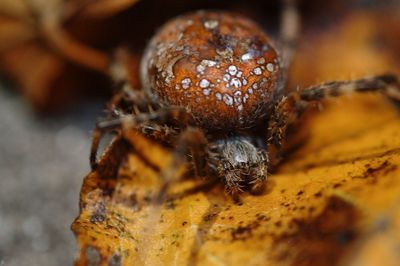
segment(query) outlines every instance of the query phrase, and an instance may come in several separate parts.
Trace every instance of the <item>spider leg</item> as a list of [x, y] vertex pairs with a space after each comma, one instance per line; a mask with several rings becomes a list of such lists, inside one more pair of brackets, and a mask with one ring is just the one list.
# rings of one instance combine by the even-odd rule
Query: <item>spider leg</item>
[[288, 126], [290, 118], [293, 114], [290, 108], [291, 107], [287, 97], [283, 97], [275, 106], [269, 121], [268, 125], [267, 144], [267, 148], [271, 145], [275, 146], [278, 150], [281, 147], [283, 138], [284, 138], [287, 126]]
[[191, 155], [196, 174], [198, 176], [205, 176], [207, 171], [207, 140], [203, 131], [199, 128], [188, 126], [177, 138], [177, 146], [173, 154], [171, 161], [164, 171], [163, 169], [161, 176], [163, 183], [159, 192], [156, 199], [156, 203], [160, 203], [164, 201], [166, 193], [171, 183], [176, 182], [179, 176], [177, 174], [179, 169], [181, 165], [187, 162], [187, 155]]
[[[144, 110], [147, 106], [151, 106], [152, 103], [147, 99], [142, 91], [135, 90], [125, 83], [126, 84], [121, 84], [121, 88], [112, 98], [109, 104], [108, 109], [108, 120], [115, 120], [115, 117], [119, 117], [127, 114], [120, 106], [123, 101], [129, 105], [134, 107], [134, 109], [140, 109]], [[95, 128], [93, 132], [92, 142], [90, 156], [90, 164], [92, 170], [96, 168], [97, 162], [97, 153], [100, 142], [105, 133], [109, 132], [115, 129], [115, 127], [103, 127], [98, 123]]]
[[252, 175], [254, 179], [251, 181], [251, 185], [250, 192], [253, 194], [258, 194], [263, 191], [268, 174], [269, 162], [268, 153], [265, 151], [261, 151], [260, 150], [259, 155], [262, 159], [263, 163], [255, 167], [252, 172]]
[[95, 169], [97, 165], [97, 153], [100, 141], [102, 137], [105, 133], [117, 130], [121, 128], [130, 129], [137, 129], [138, 131], [151, 136], [159, 136], [165, 139], [176, 135], [176, 131], [168, 127], [157, 126], [160, 124], [165, 124], [171, 117], [179, 121], [184, 120], [187, 115], [185, 111], [182, 108], [174, 107], [163, 108], [153, 112], [133, 114], [116, 114], [120, 116], [113, 118], [107, 118], [104, 120], [98, 122], [94, 131], [91, 149], [90, 160], [91, 169]]
[[104, 133], [96, 126], [93, 132], [92, 136], [92, 140], [90, 152], [90, 163], [91, 169], [92, 171], [96, 169], [98, 164], [97, 161], [97, 154], [99, 147], [100, 141]]
[[226, 171], [225, 174], [225, 189], [227, 193], [227, 194], [232, 196], [233, 200], [239, 202], [240, 200], [240, 193], [244, 192], [243, 191], [243, 190], [242, 180], [239, 175], [232, 171]]
[[322, 100], [326, 98], [339, 96], [356, 92], [381, 92], [389, 98], [396, 101], [400, 101], [400, 82], [397, 76], [389, 74], [385, 75], [373, 76], [350, 81], [333, 81], [324, 83], [316, 86], [310, 87], [304, 90], [297, 93], [298, 100], [308, 102], [313, 102]]
[[[299, 99], [299, 95], [297, 93], [293, 93], [288, 96], [282, 97], [277, 103], [270, 116], [267, 133], [266, 150], [268, 154], [268, 169], [272, 169], [273, 167], [278, 165], [281, 160], [283, 159], [282, 155], [287, 151], [286, 148], [290, 148], [291, 146], [285, 147], [282, 151], [282, 144], [286, 139], [287, 133], [287, 129], [298, 122], [299, 118], [308, 107], [309, 107], [310, 103], [306, 101]], [[290, 141], [291, 145], [298, 143], [302, 139], [303, 135], [301, 134], [295, 137], [299, 139], [295, 139]]]
[[180, 131], [179, 129], [165, 124], [160, 124], [156, 122], [150, 122], [152, 121], [138, 125], [137, 130], [144, 135], [156, 140], [162, 143], [165, 143], [169, 145], [172, 145], [177, 136], [179, 135]]
[[301, 23], [300, 18], [299, 12], [297, 6], [297, 0], [283, 0], [284, 5], [283, 8], [281, 19], [280, 34], [280, 38], [282, 50], [283, 66], [284, 69], [288, 69], [292, 59], [300, 30]]
[[276, 105], [269, 122], [268, 129], [267, 145], [269, 148], [272, 144], [279, 150], [281, 146], [283, 138], [285, 137], [287, 127], [295, 122], [310, 105], [310, 104], [318, 102], [331, 97], [336, 97], [347, 94], [365, 92], [381, 92], [389, 98], [400, 103], [400, 83], [398, 77], [393, 75], [382, 75], [358, 79], [351, 81], [336, 81], [328, 82], [315, 86], [310, 87], [304, 90], [293, 92], [286, 97], [283, 97]]
[[145, 95], [144, 91], [140, 90], [136, 90], [126, 83], [122, 83], [117, 85], [119, 89], [114, 95], [111, 100], [107, 110], [111, 110], [113, 112], [120, 113], [124, 111], [120, 107], [122, 103], [128, 106], [136, 107], [141, 110], [145, 110], [146, 113], [154, 107], [159, 108], [159, 105], [153, 102]]
[[185, 110], [179, 107], [170, 107], [166, 108], [162, 108], [158, 110], [153, 112], [132, 114], [122, 114], [118, 117], [114, 118], [108, 118], [103, 121], [98, 122], [97, 125], [100, 128], [104, 130], [112, 130], [120, 128], [120, 127], [129, 129], [134, 128], [138, 128], [141, 124], [149, 122], [157, 122], [162, 124], [167, 122], [171, 118], [175, 119], [178, 121], [183, 121], [179, 119], [185, 119], [186, 114]]

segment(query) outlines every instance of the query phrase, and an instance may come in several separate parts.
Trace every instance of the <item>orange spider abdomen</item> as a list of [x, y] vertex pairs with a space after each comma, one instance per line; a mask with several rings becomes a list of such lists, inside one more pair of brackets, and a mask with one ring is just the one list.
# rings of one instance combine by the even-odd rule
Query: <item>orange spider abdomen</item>
[[198, 125], [211, 130], [248, 128], [256, 125], [260, 120], [268, 115], [277, 97], [282, 94], [280, 61], [270, 39], [257, 24], [242, 16], [234, 13], [222, 12], [199, 11], [178, 17], [166, 23], [152, 39], [143, 57], [141, 67], [141, 76], [144, 89], [148, 95], [165, 106], [180, 106], [185, 108], [193, 117]]

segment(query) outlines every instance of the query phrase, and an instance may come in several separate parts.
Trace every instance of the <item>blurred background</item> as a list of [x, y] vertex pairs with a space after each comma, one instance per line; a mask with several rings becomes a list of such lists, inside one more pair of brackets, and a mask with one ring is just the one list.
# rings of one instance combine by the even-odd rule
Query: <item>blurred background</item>
[[76, 106], [73, 111], [69, 111], [57, 117], [42, 117], [35, 114], [26, 101], [11, 91], [8, 84], [3, 83], [0, 87], [0, 129], [1, 133], [0, 146], [0, 265], [71, 265], [73, 260], [75, 244], [73, 235], [70, 229], [70, 224], [78, 213], [79, 192], [83, 177], [88, 173], [88, 153], [90, 146], [90, 130], [93, 126], [93, 122], [100, 113], [102, 104], [91, 103], [84, 106]]
[[[83, 178], [89, 171], [89, 153], [92, 129], [97, 118], [103, 114], [107, 101], [123, 79], [136, 88], [140, 87], [137, 71], [142, 51], [146, 43], [157, 28], [168, 19], [186, 11], [205, 8], [233, 10], [251, 17], [262, 25], [272, 36], [277, 34], [281, 1], [232, 1], [192, 0], [188, 1], [126, 0], [0, 0], [0, 217], [0, 265], [72, 265], [75, 252], [75, 242], [70, 226], [79, 211], [79, 193]], [[302, 0], [301, 7], [304, 29], [300, 42], [300, 51], [306, 51], [297, 55], [290, 81], [291, 86], [306, 85], [330, 78], [350, 78], [356, 76], [391, 70], [400, 61], [400, 0], [394, 0], [332, 0], [328, 1]], [[361, 50], [363, 60], [352, 60], [350, 65], [339, 55], [349, 50], [355, 51], [345, 55], [359, 55]], [[308, 75], [295, 70], [304, 67], [309, 69]], [[333, 41], [338, 43], [334, 52], [330, 45]], [[344, 68], [338, 69], [337, 64], [343, 64]], [[309, 57], [314, 52], [319, 56]]]

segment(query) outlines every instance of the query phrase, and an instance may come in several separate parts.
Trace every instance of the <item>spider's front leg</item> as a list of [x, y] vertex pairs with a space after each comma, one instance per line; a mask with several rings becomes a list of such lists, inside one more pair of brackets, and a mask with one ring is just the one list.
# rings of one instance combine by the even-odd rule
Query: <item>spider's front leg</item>
[[[269, 117], [267, 132], [267, 136], [266, 145], [270, 160], [269, 168], [272, 168], [278, 164], [282, 159], [282, 152], [286, 151], [281, 149], [287, 137], [287, 129], [298, 122], [299, 118], [307, 108], [310, 105], [304, 101], [298, 100], [298, 96], [289, 95], [281, 98], [276, 104]], [[290, 148], [297, 143], [302, 137], [300, 134], [299, 139], [292, 140], [290, 141], [291, 145], [285, 148]]]
[[251, 172], [251, 176], [254, 178], [250, 182], [250, 193], [253, 194], [260, 194], [263, 190], [264, 192], [265, 182], [268, 176], [268, 173], [270, 165], [269, 157], [267, 152], [263, 151], [259, 151], [258, 154], [259, 159], [260, 157], [260, 163], [254, 166], [252, 167], [254, 167]]

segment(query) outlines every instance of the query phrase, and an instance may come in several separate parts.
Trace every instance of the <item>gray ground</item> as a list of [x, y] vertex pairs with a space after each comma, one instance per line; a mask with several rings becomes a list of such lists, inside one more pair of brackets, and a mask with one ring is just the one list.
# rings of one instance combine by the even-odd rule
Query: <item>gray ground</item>
[[83, 108], [78, 108], [72, 113], [59, 118], [46, 119], [35, 116], [26, 103], [19, 97], [4, 89], [4, 85], [0, 85], [0, 258], [0, 266], [5, 265], [71, 265], [75, 254], [75, 239], [70, 229], [71, 223], [78, 213], [79, 192], [83, 177], [89, 172], [88, 155], [90, 143], [90, 130], [93, 126], [95, 119], [100, 113], [101, 105], [97, 104]]

